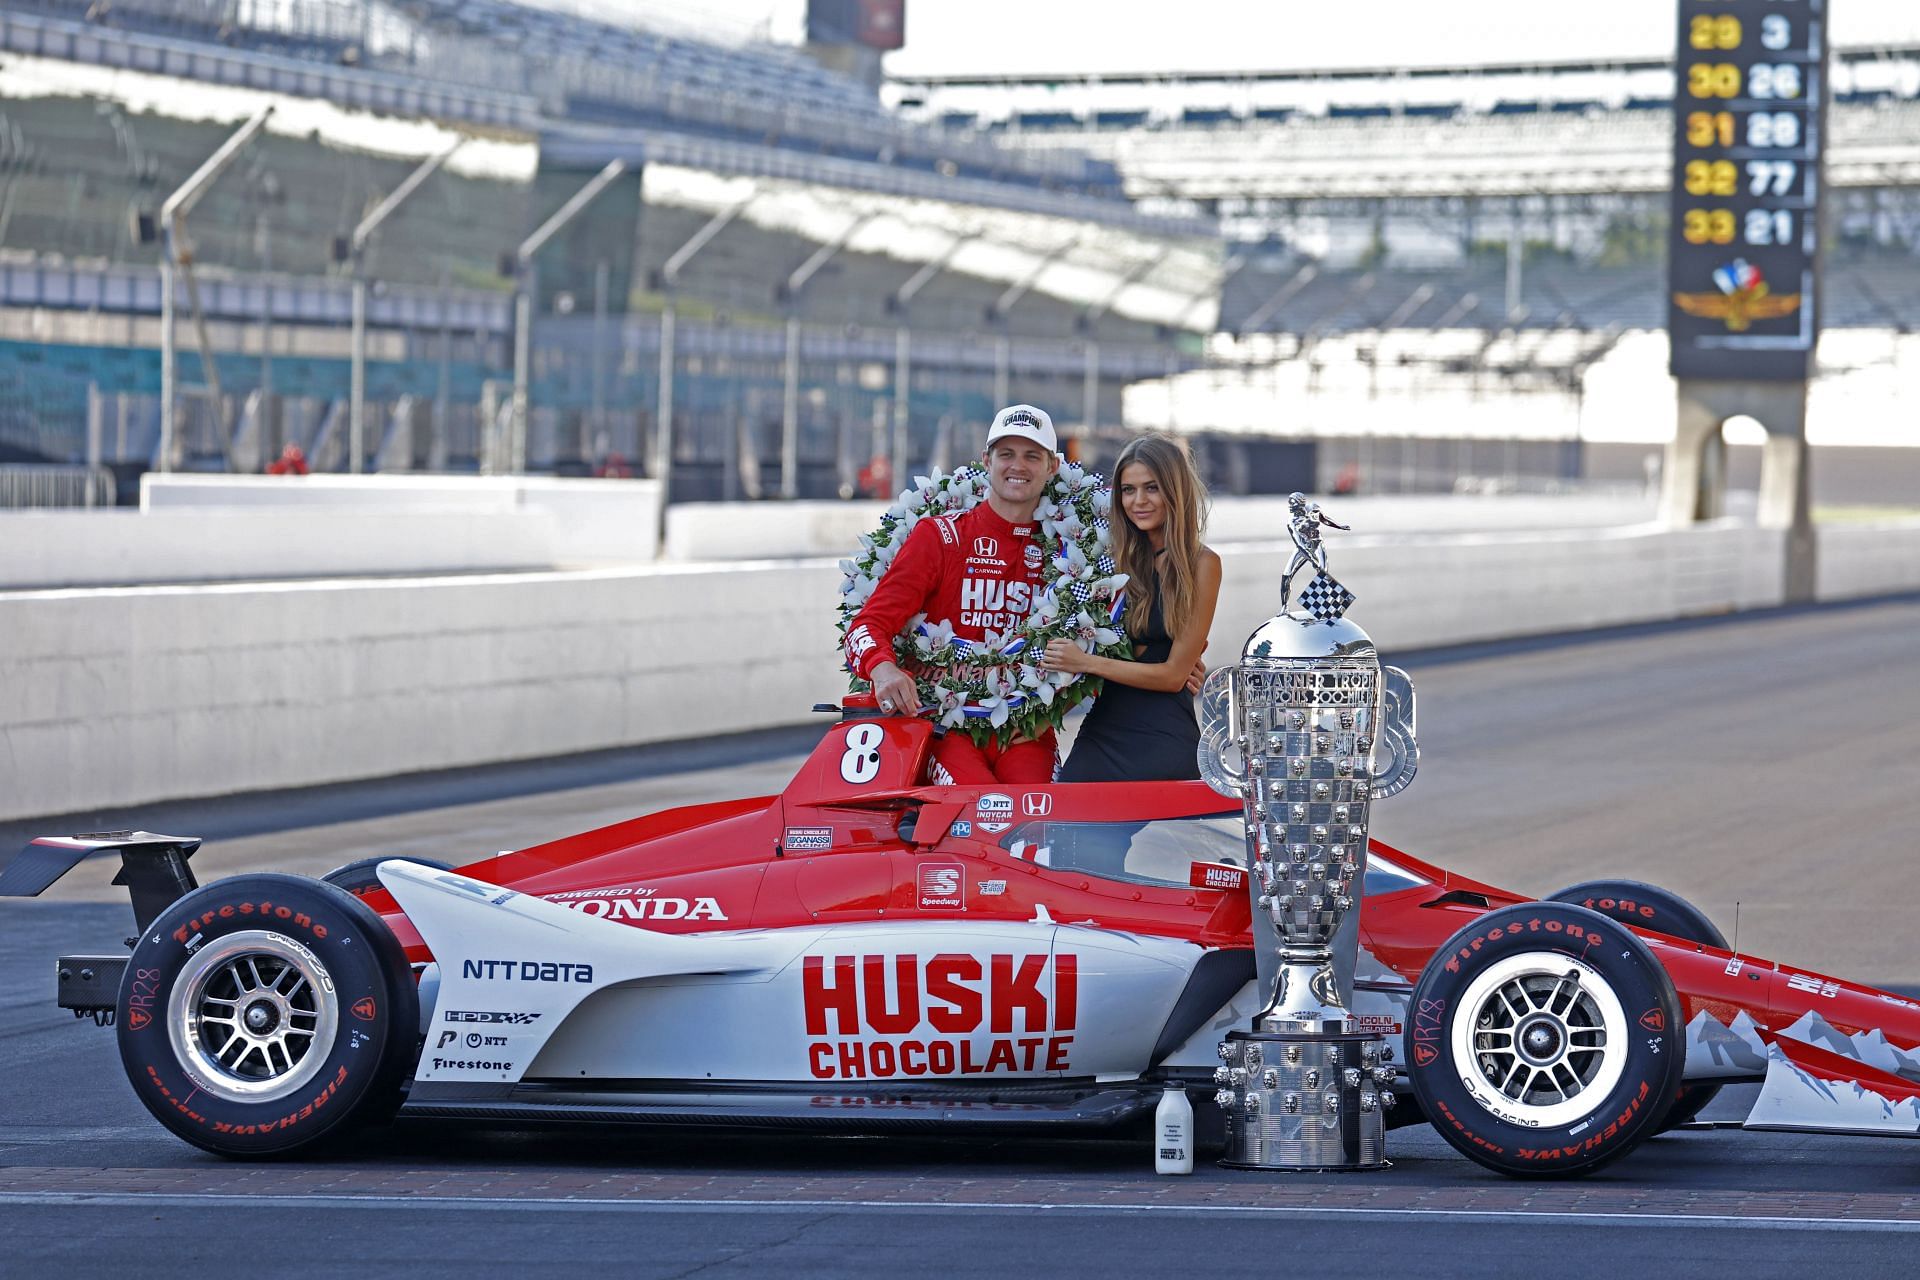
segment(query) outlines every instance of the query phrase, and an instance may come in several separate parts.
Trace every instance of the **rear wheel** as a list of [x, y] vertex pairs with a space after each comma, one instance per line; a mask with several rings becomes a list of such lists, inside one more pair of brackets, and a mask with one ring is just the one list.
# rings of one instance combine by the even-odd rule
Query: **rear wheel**
[[[1569, 886], [1545, 900], [1578, 904], [1629, 925], [1654, 930], [1679, 939], [1726, 950], [1726, 938], [1705, 913], [1679, 896], [1652, 884], [1627, 880], [1594, 880]], [[1690, 1123], [1718, 1094], [1722, 1086], [1716, 1083], [1683, 1084], [1660, 1130], [1664, 1132]]]
[[400, 946], [376, 915], [343, 890], [299, 876], [260, 874], [234, 877], [201, 888], [172, 904], [148, 927], [134, 949], [123, 985], [117, 1033], [122, 1060], [137, 1096], [165, 1126], [190, 1143], [225, 1156], [284, 1155], [383, 1115], [410, 1067], [418, 1020], [417, 997]]
[[1580, 906], [1536, 902], [1490, 912], [1455, 934], [1427, 965], [1411, 995], [1406, 1067], [1423, 1113], [1449, 1144], [1488, 1168], [1515, 1176], [1563, 1177], [1587, 1174], [1618, 1158], [1656, 1131], [1676, 1092], [1684, 1062], [1678, 1023], [1678, 1001], [1671, 980], [1646, 945], [1623, 927]]

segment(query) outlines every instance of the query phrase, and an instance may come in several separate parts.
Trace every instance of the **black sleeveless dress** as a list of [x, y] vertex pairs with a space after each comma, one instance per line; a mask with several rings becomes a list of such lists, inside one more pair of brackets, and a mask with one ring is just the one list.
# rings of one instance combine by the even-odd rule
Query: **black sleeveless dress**
[[[1199, 738], [1193, 695], [1184, 688], [1170, 693], [1146, 690], [1108, 680], [1083, 721], [1069, 757], [1056, 778], [1062, 782], [1138, 781], [1198, 778], [1197, 753]], [[1137, 662], [1162, 664], [1170, 657], [1173, 640], [1166, 630], [1157, 577], [1145, 633], [1138, 639]]]

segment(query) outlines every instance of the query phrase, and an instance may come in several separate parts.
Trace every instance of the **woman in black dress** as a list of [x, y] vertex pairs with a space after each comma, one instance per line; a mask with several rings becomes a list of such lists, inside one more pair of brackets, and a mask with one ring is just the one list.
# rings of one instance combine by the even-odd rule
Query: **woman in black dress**
[[1145, 435], [1127, 443], [1116, 462], [1112, 527], [1113, 556], [1119, 569], [1129, 575], [1125, 627], [1136, 648], [1133, 662], [1093, 656], [1066, 639], [1051, 641], [1042, 661], [1046, 669], [1101, 677], [1105, 685], [1085, 719], [1058, 782], [1128, 781], [1197, 778], [1198, 729], [1188, 682], [1207, 640], [1221, 584], [1221, 558], [1199, 541], [1206, 492], [1181, 446], [1165, 436]]

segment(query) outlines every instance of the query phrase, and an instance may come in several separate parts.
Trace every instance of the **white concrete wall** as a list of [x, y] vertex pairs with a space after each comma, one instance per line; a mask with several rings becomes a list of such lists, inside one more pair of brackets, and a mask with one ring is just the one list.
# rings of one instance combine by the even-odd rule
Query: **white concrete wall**
[[1871, 595], [1920, 590], [1920, 520], [1909, 519], [1857, 524], [1824, 525], [1819, 530], [1819, 554], [1815, 590], [1821, 600], [1838, 600]]
[[[811, 704], [845, 690], [833, 649], [833, 610], [840, 578], [829, 559], [535, 574], [0, 593], [0, 818], [316, 783], [663, 741], [805, 721]], [[1388, 652], [1777, 603], [1781, 535], [1738, 527], [1698, 530], [1359, 539], [1341, 545], [1335, 571], [1360, 596], [1354, 614]], [[1208, 659], [1224, 663], [1272, 608], [1290, 546], [1228, 547], [1227, 581]]]
[[[665, 556], [678, 562], [848, 555], [859, 536], [876, 528], [887, 503], [811, 501], [751, 504], [704, 503], [674, 504], [668, 511]], [[1427, 531], [1594, 528], [1627, 525], [1651, 519], [1656, 507], [1653, 498], [1630, 493], [1555, 495], [1408, 495], [1329, 498], [1325, 504], [1333, 516], [1363, 534]], [[1286, 537], [1288, 515], [1285, 497], [1227, 497], [1214, 500], [1205, 539], [1215, 547]]]
[[419, 476], [160, 476], [143, 476], [140, 511], [0, 511], [0, 589], [548, 569], [651, 562], [657, 550], [659, 487], [653, 481]]
[[[839, 574], [829, 559], [518, 574], [0, 592], [0, 819], [534, 757], [803, 722], [811, 705], [845, 689], [832, 643]], [[1782, 535], [1729, 524], [1677, 532], [1652, 529], [1342, 538], [1332, 566], [1359, 598], [1353, 614], [1391, 656], [1415, 648], [1762, 607], [1781, 600]], [[1825, 597], [1920, 588], [1920, 522], [1892, 528], [1850, 527], [1829, 539], [1820, 574]], [[1272, 612], [1290, 544], [1226, 545], [1226, 585], [1207, 657], [1215, 665], [1233, 660], [1246, 633]]]
[[661, 569], [442, 578], [0, 593], [0, 818], [322, 782], [721, 733], [804, 719], [812, 702], [840, 692], [831, 629], [839, 575], [830, 566], [736, 566], [727, 572]]
[[[1521, 534], [1469, 534], [1402, 539], [1343, 537], [1330, 557], [1330, 571], [1358, 597], [1350, 613], [1389, 654], [1419, 648], [1578, 630], [1780, 604], [1783, 535], [1733, 526], [1674, 532], [1643, 526], [1627, 529]], [[1235, 661], [1245, 637], [1277, 609], [1279, 583], [1295, 552], [1290, 542], [1223, 546], [1223, 590], [1206, 654], [1210, 666]]]

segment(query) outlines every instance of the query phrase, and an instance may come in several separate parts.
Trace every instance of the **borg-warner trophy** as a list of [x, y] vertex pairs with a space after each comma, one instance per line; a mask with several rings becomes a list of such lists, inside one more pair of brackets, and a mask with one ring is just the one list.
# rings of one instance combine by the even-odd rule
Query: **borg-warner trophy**
[[[1282, 581], [1281, 611], [1251, 633], [1236, 665], [1211, 672], [1202, 689], [1200, 768], [1214, 790], [1243, 799], [1258, 978], [1271, 997], [1248, 1031], [1232, 1031], [1220, 1048], [1216, 1101], [1228, 1113], [1224, 1165], [1289, 1171], [1364, 1169], [1384, 1166], [1384, 1111], [1393, 1105], [1393, 1050], [1349, 1014], [1358, 942], [1358, 910], [1367, 857], [1369, 805], [1406, 787], [1417, 766], [1412, 682], [1400, 669], [1382, 666], [1372, 639], [1343, 615], [1355, 597], [1327, 573], [1321, 527], [1342, 528], [1297, 492], [1288, 499], [1295, 555]], [[1314, 575], [1295, 606], [1291, 593], [1296, 574], [1311, 567]]]

